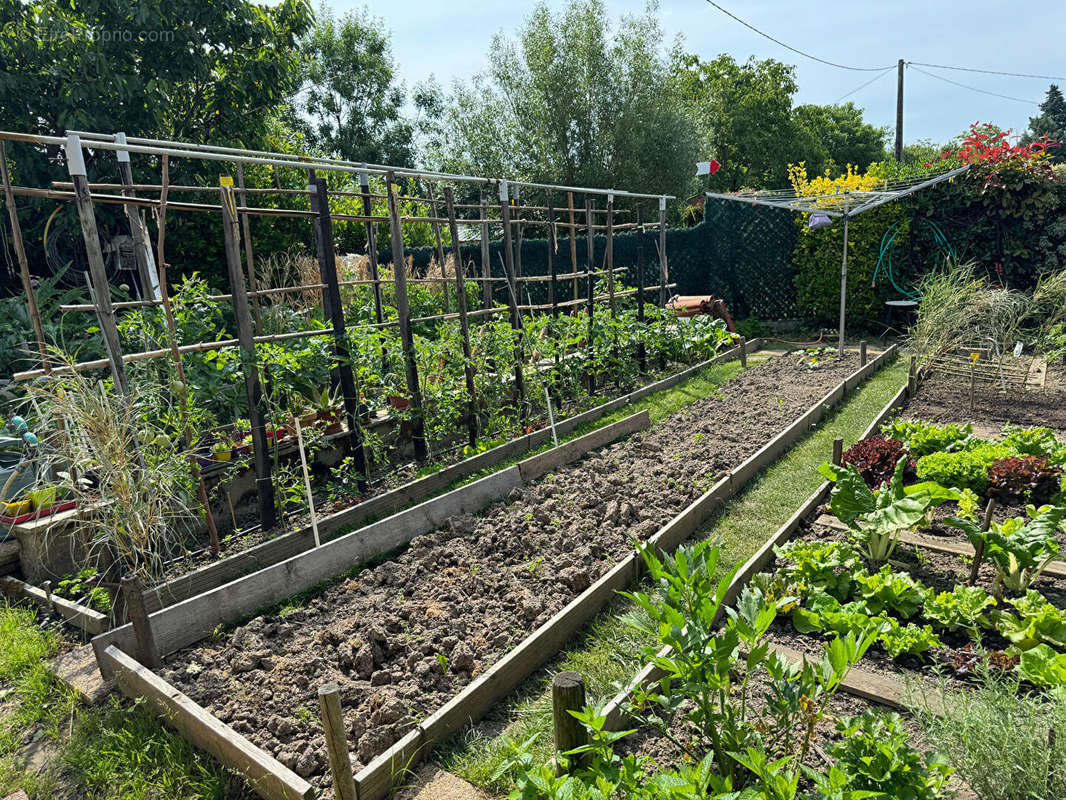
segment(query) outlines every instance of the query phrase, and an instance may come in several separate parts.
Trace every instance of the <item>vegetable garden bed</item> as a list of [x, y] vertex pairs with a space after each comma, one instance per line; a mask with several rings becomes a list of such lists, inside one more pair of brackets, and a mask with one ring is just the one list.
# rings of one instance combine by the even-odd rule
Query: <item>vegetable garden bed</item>
[[[653, 429], [512, 494], [512, 504], [496, 506], [480, 519], [460, 515], [446, 529], [415, 540], [407, 553], [331, 588], [302, 607], [295, 603], [177, 656], [162, 674], [249, 739], [322, 787], [329, 787], [321, 733], [307, 723], [318, 682], [339, 682], [349, 732], [361, 763], [369, 762], [398, 738], [424, 744], [414, 718], [433, 710], [474, 677], [481, 686], [495, 669], [488, 667], [527, 631], [544, 625], [618, 558], [630, 554], [629, 532], [646, 539], [743, 455], [754, 451], [782, 424], [835, 384], [825, 401], [843, 398], [841, 379], [853, 367], [853, 356], [814, 369], [790, 356], [759, 365], [724, 387], [723, 397], [705, 400]], [[392, 784], [394, 766], [377, 759], [373, 779], [360, 783], [375, 796]], [[810, 425], [824, 413], [820, 402], [798, 421]], [[552, 652], [530, 652], [530, 664], [519, 680]], [[849, 379], [853, 386], [876, 364]], [[466, 719], [464, 709], [456, 708], [450, 716]]]

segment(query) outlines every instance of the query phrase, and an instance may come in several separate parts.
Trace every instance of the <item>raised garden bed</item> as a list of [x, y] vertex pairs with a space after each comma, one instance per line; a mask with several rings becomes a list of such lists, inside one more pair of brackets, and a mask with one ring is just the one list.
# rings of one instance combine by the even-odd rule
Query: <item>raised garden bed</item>
[[[185, 651], [170, 663], [162, 674], [250, 739], [323, 787], [329, 786], [321, 734], [300, 722], [314, 706], [314, 692], [319, 682], [336, 681], [341, 687], [347, 725], [361, 763], [360, 796], [378, 797], [390, 787], [405, 746], [414, 754], [484, 711], [485, 705], [523, 679], [636, 574], [629, 534], [655, 539], [665, 548], [688, 535], [701, 519], [815, 423], [845, 392], [844, 378], [856, 365], [853, 357], [811, 371], [793, 359], [775, 359], [725, 386], [722, 397], [709, 400], [577, 466], [560, 469], [533, 486], [512, 492], [512, 504], [496, 506], [481, 518], [452, 518], [448, 528], [416, 540], [406, 554], [335, 586], [303, 606], [260, 617], [210, 643]], [[414, 716], [430, 712], [473, 678], [471, 686], [415, 728]], [[507, 659], [495, 661], [528, 630], [538, 631]], [[846, 385], [852, 389], [878, 364], [850, 375]], [[772, 434], [791, 418], [795, 422], [775, 438]], [[755, 456], [730, 473], [746, 453]], [[483, 689], [476, 699], [467, 693]]]

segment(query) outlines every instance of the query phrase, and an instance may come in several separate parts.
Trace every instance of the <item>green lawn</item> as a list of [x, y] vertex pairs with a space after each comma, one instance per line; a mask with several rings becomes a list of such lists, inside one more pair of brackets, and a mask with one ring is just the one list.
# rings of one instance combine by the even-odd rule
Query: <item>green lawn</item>
[[[592, 623], [578, 641], [548, 668], [529, 680], [502, 711], [512, 722], [501, 735], [489, 738], [472, 732], [453, 741], [440, 753], [445, 768], [476, 784], [503, 791], [508, 788], [508, 774], [496, 777], [524, 741], [537, 736], [532, 752], [541, 762], [551, 757], [551, 705], [548, 690], [550, 676], [560, 670], [575, 670], [584, 675], [591, 704], [599, 705], [610, 699], [643, 666], [642, 647], [656, 644], [625, 623], [626, 618], [636, 612], [632, 604], [620, 598]], [[834, 438], [843, 436], [846, 446], [856, 441], [906, 379], [906, 366], [899, 362], [875, 374], [839, 409], [787, 453], [780, 461], [761, 473], [696, 535], [700, 538], [712, 537], [723, 543], [724, 551], [719, 567], [723, 573], [744, 562], [810, 496], [823, 480], [815, 468], [830, 457]]]

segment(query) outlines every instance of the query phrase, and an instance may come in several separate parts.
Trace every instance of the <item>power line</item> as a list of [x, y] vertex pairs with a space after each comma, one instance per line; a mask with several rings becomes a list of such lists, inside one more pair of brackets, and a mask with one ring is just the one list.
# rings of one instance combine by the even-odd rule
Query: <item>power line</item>
[[895, 67], [889, 67], [869, 80], [834, 101], [834, 105], [839, 103], [848, 97], [867, 87], [895, 69]]
[[928, 76], [968, 90], [1000, 98], [1033, 105], [1040, 106], [1039, 102], [1001, 94], [961, 83], [927, 71], [913, 65], [915, 62], [908, 62], [908, 66], [916, 71]]
[[789, 45], [757, 28], [735, 15], [712, 0], [705, 1], [723, 13], [759, 35], [797, 54], [817, 62], [837, 68], [854, 71], [879, 72], [895, 68], [894, 65], [889, 67], [870, 68], [849, 66], [829, 61], [810, 54]]
[[1007, 72], [955, 66], [943, 65], [920, 62], [909, 62], [907, 63], [933, 68], [987, 74], [993, 75], [1050, 80], [1066, 81], [1066, 78], [1059, 76], [1052, 76], [1024, 73]]

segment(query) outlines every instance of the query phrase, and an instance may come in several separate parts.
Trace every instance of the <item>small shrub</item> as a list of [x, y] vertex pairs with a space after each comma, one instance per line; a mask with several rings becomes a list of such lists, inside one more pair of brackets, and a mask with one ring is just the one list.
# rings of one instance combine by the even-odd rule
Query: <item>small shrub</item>
[[971, 449], [955, 453], [937, 452], [919, 458], [916, 467], [917, 477], [922, 480], [934, 481], [942, 485], [963, 489], [968, 488], [982, 496], [987, 492], [989, 469], [995, 461], [1016, 455], [1011, 448], [1005, 445], [996, 443], [985, 443]]
[[[873, 437], [856, 443], [843, 454], [842, 465], [846, 466], [851, 465], [857, 469], [869, 488], [876, 489], [891, 480], [896, 466], [900, 458], [908, 455], [900, 441], [879, 437]], [[914, 463], [908, 458], [904, 474], [906, 480], [914, 477]]]
[[901, 800], [932, 800], [941, 796], [947, 781], [953, 771], [938, 755], [924, 755], [909, 746], [907, 732], [899, 715], [894, 713], [883, 714], [870, 708], [860, 716], [840, 719], [836, 728], [845, 738], [832, 748], [831, 752], [847, 776], [849, 789], [883, 793], [885, 797]]
[[999, 459], [991, 464], [988, 474], [988, 496], [1005, 503], [1024, 501], [1039, 505], [1047, 502], [1060, 491], [1063, 478], [1063, 469], [1049, 464], [1048, 455], [1023, 455]]

